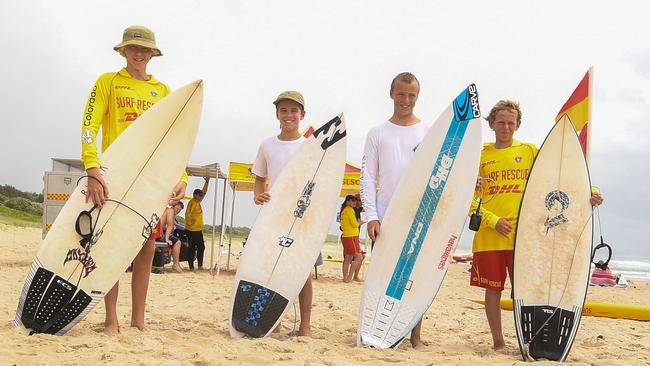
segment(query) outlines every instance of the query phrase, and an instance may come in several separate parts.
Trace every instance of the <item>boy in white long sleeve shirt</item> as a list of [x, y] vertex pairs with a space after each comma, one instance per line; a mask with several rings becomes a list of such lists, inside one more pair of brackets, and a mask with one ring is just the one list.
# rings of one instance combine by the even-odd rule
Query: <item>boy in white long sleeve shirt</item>
[[[429, 127], [413, 114], [413, 110], [419, 94], [420, 86], [416, 77], [412, 73], [405, 72], [397, 75], [391, 83], [390, 96], [394, 104], [394, 113], [389, 120], [371, 129], [367, 136], [364, 151], [361, 180], [361, 194], [368, 221], [367, 228], [369, 237], [374, 241], [381, 233], [381, 222], [398, 183], [411, 160], [417, 147], [427, 133]], [[412, 331], [410, 339], [414, 348], [424, 344], [420, 337], [421, 329], [421, 321]]]

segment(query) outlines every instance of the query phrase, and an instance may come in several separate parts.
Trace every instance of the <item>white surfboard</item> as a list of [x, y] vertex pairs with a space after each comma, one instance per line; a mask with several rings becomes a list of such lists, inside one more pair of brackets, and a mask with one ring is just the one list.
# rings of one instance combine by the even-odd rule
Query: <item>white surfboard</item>
[[441, 285], [471, 204], [480, 159], [481, 141], [480, 112], [476, 87], [472, 84], [460, 94], [436, 121], [418, 147], [414, 157], [397, 187], [383, 220], [380, 234], [374, 246], [371, 262], [366, 276], [359, 316], [358, 344], [379, 348], [395, 347], [415, 326], [431, 304]]
[[[83, 319], [115, 284], [146, 241], [164, 209], [172, 191], [181, 176], [189, 158], [198, 128], [203, 100], [203, 83], [196, 81], [170, 94], [145, 112], [114, 141], [102, 156], [102, 174], [109, 188], [110, 198], [122, 203], [107, 202], [101, 211], [85, 201], [86, 178], [81, 181], [57, 217], [50, 231], [40, 246], [26, 279], [16, 312], [15, 325], [29, 328], [35, 332], [62, 335]], [[74, 228], [81, 211], [90, 211], [95, 228], [87, 251], [80, 243], [81, 237]]]
[[577, 136], [569, 118], [564, 116], [552, 129], [540, 149], [531, 171], [522, 200], [515, 241], [513, 288], [515, 322], [520, 349], [525, 360], [543, 358], [562, 361], [567, 357], [578, 328], [586, 295], [589, 278], [592, 241], [592, 208], [590, 203], [591, 187], [587, 164]]
[[338, 197], [341, 187], [345, 167], [346, 147], [346, 134], [343, 116], [340, 115], [317, 129], [300, 148], [284, 168], [270, 191], [272, 199], [261, 208], [249, 236], [235, 276], [230, 313], [230, 333], [232, 337], [239, 338], [245, 335], [253, 337], [265, 337], [280, 321], [298, 295], [309, 275], [319, 254], [339, 203]]

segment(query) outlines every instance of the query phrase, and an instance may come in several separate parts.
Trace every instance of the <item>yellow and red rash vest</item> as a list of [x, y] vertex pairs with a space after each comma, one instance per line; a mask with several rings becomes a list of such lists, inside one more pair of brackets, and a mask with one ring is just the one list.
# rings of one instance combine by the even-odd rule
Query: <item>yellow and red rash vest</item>
[[359, 225], [353, 208], [347, 205], [342, 211], [340, 215], [340, 220], [342, 232], [342, 237], [350, 237], [359, 236]]
[[[483, 195], [483, 202], [481, 206], [483, 217], [479, 231], [475, 234], [473, 242], [473, 252], [501, 250], [514, 250], [514, 238], [519, 210], [525, 186], [527, 181], [535, 158], [539, 149], [534, 145], [513, 140], [513, 144], [509, 147], [501, 149], [496, 149], [493, 143], [486, 143], [482, 149], [479, 171], [479, 177], [492, 179], [482, 179]], [[506, 238], [495, 230], [496, 224], [500, 218], [514, 218], [510, 221], [513, 226], [511, 233]], [[471, 208], [470, 215], [475, 211], [478, 205], [474, 199]], [[475, 192], [475, 198], [479, 197], [480, 191]]]
[[[97, 80], [91, 91], [84, 110], [81, 133], [82, 147], [81, 159], [86, 169], [100, 167], [101, 163], [97, 150], [96, 140], [100, 127], [102, 131], [101, 151], [104, 152], [113, 141], [138, 117], [153, 105], [171, 92], [168, 87], [151, 76], [147, 82], [133, 78], [124, 67], [121, 71], [102, 74]], [[187, 174], [183, 173], [182, 180], [187, 183]]]

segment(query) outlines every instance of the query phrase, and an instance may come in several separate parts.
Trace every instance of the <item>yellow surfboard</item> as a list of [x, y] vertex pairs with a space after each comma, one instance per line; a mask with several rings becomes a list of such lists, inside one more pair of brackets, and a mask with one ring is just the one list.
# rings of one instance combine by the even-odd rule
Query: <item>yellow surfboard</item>
[[[589, 316], [615, 318], [644, 321], [650, 321], [650, 307], [644, 306], [622, 304], [591, 302], [585, 302], [582, 313], [583, 316]], [[512, 310], [512, 299], [501, 299], [501, 308], [505, 310]], [[470, 300], [477, 303], [484, 304], [484, 300]]]

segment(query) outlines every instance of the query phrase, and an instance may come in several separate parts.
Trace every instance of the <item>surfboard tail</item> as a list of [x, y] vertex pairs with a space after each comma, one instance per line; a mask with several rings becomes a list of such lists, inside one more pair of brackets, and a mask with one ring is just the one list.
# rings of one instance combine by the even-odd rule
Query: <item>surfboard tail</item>
[[41, 333], [63, 335], [87, 314], [99, 300], [90, 296], [65, 279], [42, 267], [33, 265], [24, 287], [16, 314], [15, 324], [30, 329], [35, 333]]
[[231, 322], [234, 329], [247, 335], [256, 338], [260, 338], [265, 336], [271, 331], [282, 315], [287, 307], [289, 302], [286, 298], [274, 291], [258, 284], [244, 280], [240, 280], [237, 286], [231, 317]]

